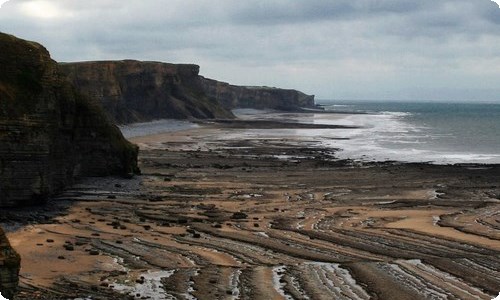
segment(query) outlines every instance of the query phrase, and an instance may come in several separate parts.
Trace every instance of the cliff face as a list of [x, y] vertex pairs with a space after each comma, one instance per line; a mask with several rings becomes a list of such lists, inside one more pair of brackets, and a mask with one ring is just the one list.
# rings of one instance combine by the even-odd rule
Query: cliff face
[[112, 125], [99, 107], [89, 102], [87, 98], [77, 93], [65, 77], [59, 73], [57, 63], [51, 59], [47, 50], [37, 43], [21, 40], [12, 36], [0, 33], [0, 207], [36, 204], [45, 200], [47, 196], [61, 189], [78, 176], [95, 176], [115, 174], [127, 174], [137, 171], [137, 147], [126, 141], [117, 127]]
[[20, 256], [13, 250], [6, 237], [1, 227], [0, 230], [0, 291], [2, 295], [8, 299], [12, 299], [16, 292], [18, 284], [18, 278], [20, 267]]
[[302, 108], [315, 108], [314, 95], [307, 95], [299, 91], [287, 89], [272, 88], [264, 87], [256, 87], [236, 86], [226, 83], [206, 78], [202, 78], [202, 82], [205, 93], [212, 99], [218, 101], [225, 107], [229, 109], [239, 108], [274, 109], [288, 111], [296, 111]]
[[216, 101], [211, 101], [204, 93], [201, 78], [198, 74], [200, 66], [194, 65], [171, 64], [155, 62], [127, 61], [104, 61], [96, 62], [64, 63], [60, 64], [61, 69], [65, 72], [76, 87], [83, 93], [99, 100], [105, 109], [115, 122], [123, 124], [163, 118], [173, 118], [177, 119], [196, 118], [202, 119], [211, 118], [233, 118], [232, 113], [224, 108]]

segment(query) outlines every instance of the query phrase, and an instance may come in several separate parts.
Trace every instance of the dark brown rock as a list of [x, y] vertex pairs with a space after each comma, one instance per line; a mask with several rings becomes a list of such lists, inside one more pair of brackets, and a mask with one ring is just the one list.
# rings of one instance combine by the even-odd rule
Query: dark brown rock
[[314, 99], [314, 95], [307, 95], [299, 91], [291, 89], [285, 89], [266, 87], [237, 86], [227, 83], [206, 78], [202, 78], [202, 82], [205, 93], [214, 101], [220, 102], [222, 106], [228, 109], [241, 108], [268, 109], [273, 109], [287, 111], [298, 111], [304, 108], [316, 108]]
[[232, 216], [231, 215], [231, 219], [245, 219], [249, 216], [245, 213], [241, 212], [234, 212]]
[[69, 63], [61, 63], [60, 67], [74, 84], [82, 93], [98, 100], [112, 119], [117, 123], [123, 124], [165, 118], [183, 119], [192, 118], [202, 119], [213, 118], [233, 118], [232, 112], [222, 107], [216, 100], [211, 100], [205, 94], [199, 73], [199, 66], [187, 64], [172, 64], [156, 62], [146, 62], [130, 60], [122, 61], [108, 61]]
[[18, 280], [18, 276], [20, 268], [20, 256], [12, 248], [3, 231], [0, 227], [0, 290], [2, 293], [2, 295], [8, 299], [13, 299], [13, 296], [17, 293]]
[[138, 172], [137, 163], [138, 148], [125, 140], [117, 127], [112, 125], [99, 106], [92, 104], [88, 98], [78, 93], [59, 71], [57, 63], [51, 59], [48, 51], [40, 44], [19, 39], [13, 36], [0, 33], [0, 65], [2, 69], [0, 73], [0, 206], [18, 206], [36, 204], [45, 201], [48, 196], [59, 191], [79, 176], [101, 176], [115, 174], [126, 174]]

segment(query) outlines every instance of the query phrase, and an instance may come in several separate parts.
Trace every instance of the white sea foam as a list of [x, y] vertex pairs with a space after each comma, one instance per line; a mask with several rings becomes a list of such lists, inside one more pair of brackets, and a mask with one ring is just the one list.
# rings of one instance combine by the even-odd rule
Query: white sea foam
[[232, 300], [236, 300], [240, 299], [240, 291], [239, 287], [240, 283], [240, 277], [242, 273], [242, 271], [238, 269], [237, 270], [233, 272], [230, 276], [229, 281], [229, 286], [231, 289], [232, 294], [231, 297]]
[[[339, 114], [309, 113], [281, 113], [265, 110], [242, 109], [234, 111], [237, 116], [244, 119], [252, 119], [281, 120], [312, 124], [355, 126], [361, 127], [354, 129], [259, 129], [229, 130], [220, 138], [224, 140], [259, 139], [274, 139], [279, 140], [285, 138], [299, 139], [300, 143], [310, 146], [327, 147], [335, 149], [342, 149], [335, 155], [340, 159], [352, 159], [360, 161], [389, 161], [412, 162], [425, 162], [442, 164], [465, 163], [500, 163], [500, 154], [495, 150], [491, 150], [489, 154], [487, 149], [494, 149], [491, 145], [481, 151], [470, 149], [471, 141], [462, 141], [462, 137], [453, 135], [460, 133], [433, 128], [421, 121], [416, 122], [411, 113], [386, 111], [370, 114], [353, 114], [343, 113]], [[123, 134], [128, 137], [175, 131], [191, 128], [197, 125], [185, 121], [169, 120], [162, 120], [146, 123], [129, 125], [122, 127]], [[279, 159], [296, 159], [299, 157], [275, 156]]]
[[148, 299], [157, 299], [159, 300], [176, 299], [175, 297], [166, 293], [161, 282], [161, 278], [167, 278], [173, 275], [175, 271], [171, 270], [167, 271], [148, 271], [147, 273], [141, 274], [144, 282], [142, 283], [138, 283], [132, 286], [126, 284], [122, 284], [116, 283], [112, 284], [114, 290], [134, 296], [139, 295], [142, 297], [148, 297]]
[[286, 285], [286, 283], [280, 281], [283, 277], [283, 274], [286, 270], [286, 266], [277, 266], [272, 269], [273, 275], [273, 284], [274, 288], [284, 299], [289, 300], [293, 300], [293, 298], [285, 293], [284, 288]]
[[[349, 115], [334, 122], [340, 125], [363, 126], [359, 129], [340, 129], [321, 133], [323, 137], [331, 136], [332, 138], [323, 140], [322, 144], [335, 148], [343, 149], [336, 155], [341, 159], [352, 159], [366, 161], [387, 161], [385, 160], [408, 162], [427, 162], [443, 164], [464, 163], [500, 163], [500, 153], [470, 153], [458, 150], [438, 149], [430, 142], [452, 137], [450, 133], [434, 133], [424, 125], [417, 126], [405, 120], [407, 113], [385, 113], [387, 114], [368, 115], [370, 114]], [[334, 139], [333, 137], [341, 138], [344, 140]]]

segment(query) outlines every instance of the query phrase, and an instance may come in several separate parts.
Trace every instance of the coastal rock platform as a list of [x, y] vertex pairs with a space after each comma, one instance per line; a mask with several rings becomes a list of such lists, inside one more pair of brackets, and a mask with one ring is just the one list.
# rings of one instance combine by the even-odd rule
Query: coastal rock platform
[[[40, 219], [33, 217], [30, 224], [7, 224], [9, 240], [22, 257], [19, 299], [59, 299], [92, 297], [99, 299], [491, 299], [498, 294], [500, 283], [500, 165], [453, 165], [407, 164], [391, 162], [367, 163], [335, 159], [335, 150], [319, 147], [313, 141], [265, 136], [241, 139], [244, 129], [226, 128], [213, 126], [132, 139], [140, 146], [140, 166], [143, 174], [131, 180], [119, 178], [88, 178], [48, 203], [60, 203], [59, 215]], [[13, 216], [23, 211], [10, 211]]]

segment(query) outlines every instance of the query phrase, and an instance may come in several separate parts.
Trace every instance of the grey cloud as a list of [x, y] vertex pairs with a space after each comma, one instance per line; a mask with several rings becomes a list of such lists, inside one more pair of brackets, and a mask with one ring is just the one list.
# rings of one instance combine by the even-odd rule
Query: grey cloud
[[392, 0], [372, 1], [360, 0], [343, 0], [337, 1], [317, 0], [315, 1], [256, 1], [244, 2], [246, 5], [240, 5], [238, 10], [234, 11], [232, 18], [235, 22], [240, 22], [259, 25], [266, 24], [275, 24], [305, 22], [311, 22], [341, 20], [363, 17], [371, 17], [375, 15], [380, 15], [398, 13], [408, 13], [420, 9], [424, 6], [422, 2], [418, 1]]
[[[43, 43], [52, 53], [55, 59], [64, 61], [132, 58], [164, 61], [200, 63], [205, 75], [241, 84], [257, 84], [298, 88], [325, 97], [341, 97], [350, 95], [367, 98], [388, 97], [385, 91], [414, 96], [421, 90], [426, 98], [435, 91], [442, 97], [456, 97], [455, 86], [466, 86], [468, 90], [483, 90], [488, 98], [496, 88], [493, 82], [500, 82], [499, 58], [500, 50], [500, 8], [488, 0], [312, 0], [305, 1], [283, 0], [156, 0], [140, 1], [94, 0], [46, 0], [65, 12], [60, 17], [40, 18], [26, 15], [21, 6], [31, 0], [10, 0], [0, 11], [0, 30]], [[439, 87], [431, 86], [438, 81]], [[486, 80], [491, 77], [497, 80]]]

